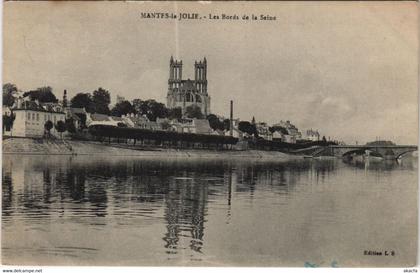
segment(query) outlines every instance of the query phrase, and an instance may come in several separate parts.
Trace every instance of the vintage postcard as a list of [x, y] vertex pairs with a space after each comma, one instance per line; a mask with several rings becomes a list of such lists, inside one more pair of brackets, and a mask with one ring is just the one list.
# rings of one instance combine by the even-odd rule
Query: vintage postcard
[[417, 265], [418, 195], [418, 2], [115, 2], [32, 1], [3, 3], [3, 94], [1, 256], [3, 266], [24, 265], [168, 266], [349, 267], [413, 267]]

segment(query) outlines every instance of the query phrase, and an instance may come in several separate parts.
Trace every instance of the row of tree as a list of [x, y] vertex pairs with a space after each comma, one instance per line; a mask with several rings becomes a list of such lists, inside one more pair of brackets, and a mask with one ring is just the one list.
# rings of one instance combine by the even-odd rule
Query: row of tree
[[183, 142], [207, 144], [218, 144], [223, 145], [230, 144], [232, 145], [237, 143], [238, 139], [230, 136], [209, 135], [189, 133], [180, 133], [172, 131], [158, 131], [136, 128], [131, 128], [117, 127], [105, 125], [94, 125], [89, 127], [89, 133], [94, 136], [101, 139], [110, 138], [133, 139], [134, 141], [139, 140], [153, 140], [159, 142], [166, 142], [170, 145], [179, 145], [179, 142]]
[[[32, 100], [38, 100], [38, 101], [43, 103], [54, 102], [58, 102], [58, 100], [52, 91], [52, 88], [49, 86], [43, 86], [45, 87], [40, 87], [34, 90], [31, 90], [23, 93], [23, 97], [28, 97]], [[5, 106], [9, 106], [9, 107], [13, 105], [15, 101], [15, 96], [18, 91], [17, 85], [9, 83], [7, 83], [3, 85], [3, 105]]]
[[52, 121], [48, 120], [44, 123], [44, 129], [48, 136], [51, 136], [50, 130], [54, 127], [60, 134], [61, 139], [62, 137], [62, 133], [66, 131], [67, 131], [70, 133], [75, 133], [76, 131], [76, 129], [73, 121], [72, 118], [70, 118], [63, 121], [60, 120], [55, 123], [54, 125]]

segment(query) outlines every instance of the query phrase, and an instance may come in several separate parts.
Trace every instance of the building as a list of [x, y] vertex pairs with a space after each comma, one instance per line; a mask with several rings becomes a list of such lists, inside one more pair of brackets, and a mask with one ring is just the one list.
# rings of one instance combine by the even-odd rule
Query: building
[[52, 135], [59, 136], [59, 132], [54, 128], [58, 121], [62, 121], [65, 122], [65, 114], [60, 108], [44, 106], [35, 101], [29, 101], [22, 98], [18, 98], [15, 103], [11, 110], [15, 116], [12, 129], [11, 131], [11, 135], [21, 137], [40, 137], [44, 136], [45, 130], [44, 126], [48, 120], [54, 124], [50, 132]]
[[264, 122], [258, 122], [255, 124], [258, 135], [260, 137], [266, 140], [270, 140], [270, 142], [273, 138], [272, 134], [269, 129], [269, 126]]
[[227, 136], [231, 136], [237, 138], [241, 140], [245, 137], [243, 136], [247, 133], [244, 133], [238, 129], [240, 120], [238, 119], [232, 119], [232, 136], [231, 134], [230, 127], [229, 130], [224, 131], [224, 135]]
[[320, 135], [318, 131], [319, 130], [315, 130], [311, 129], [306, 131], [306, 139], [312, 141], [319, 141], [320, 139]]
[[76, 129], [79, 130], [83, 129], [86, 125], [87, 113], [85, 109], [86, 108], [80, 108], [66, 107], [65, 106], [64, 111], [66, 115], [66, 119], [72, 121]]
[[[275, 128], [279, 128], [282, 130], [275, 130], [278, 131], [282, 134], [281, 138], [283, 142], [292, 143], [296, 143], [296, 141], [302, 139], [302, 135], [299, 131], [297, 127], [290, 122], [289, 120], [285, 122], [281, 120], [280, 122], [273, 125], [272, 127]], [[279, 138], [278, 134], [277, 136], [273, 136], [273, 139]], [[284, 128], [284, 130], [282, 129], [280, 128]]]
[[64, 109], [61, 103], [59, 102], [38, 102], [36, 99], [34, 102], [41, 106], [43, 108], [47, 110], [47, 111], [58, 112], [64, 112]]
[[86, 123], [87, 127], [89, 127], [95, 125], [105, 125], [119, 127], [127, 127], [127, 125], [121, 117], [111, 116], [106, 115], [102, 114], [94, 113], [92, 114], [88, 114], [87, 116]]
[[207, 61], [205, 57], [203, 61], [195, 62], [194, 66], [195, 72], [194, 80], [186, 79], [185, 81], [182, 77], [182, 61], [174, 60], [171, 55], [170, 64], [170, 70], [168, 84], [167, 103], [167, 107], [171, 109], [179, 107], [182, 109], [182, 113], [184, 114], [187, 107], [193, 105], [200, 107], [202, 113], [206, 116], [210, 114], [210, 98], [207, 91]]
[[275, 130], [272, 134], [272, 140], [275, 141], [283, 141], [287, 138], [284, 137], [285, 134], [280, 130]]
[[146, 115], [139, 115], [131, 113], [132, 114], [123, 115], [122, 118], [124, 121], [128, 126], [128, 127], [145, 129], [150, 130], [160, 130], [162, 129], [161, 125], [157, 122], [150, 121], [147, 117]]
[[202, 119], [187, 118], [183, 119], [179, 120], [181, 121], [173, 120], [172, 123], [172, 127], [174, 131], [181, 133], [205, 134], [211, 134], [213, 130], [211, 128], [207, 119]]

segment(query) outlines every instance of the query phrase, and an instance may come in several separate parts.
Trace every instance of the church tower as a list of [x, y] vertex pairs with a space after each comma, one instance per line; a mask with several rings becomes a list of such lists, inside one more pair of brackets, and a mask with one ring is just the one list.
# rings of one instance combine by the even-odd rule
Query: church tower
[[173, 91], [179, 88], [181, 84], [182, 78], [182, 61], [180, 61], [174, 60], [172, 56], [171, 55], [170, 64], [170, 68], [169, 79], [168, 81], [169, 87], [168, 91]]
[[207, 92], [207, 61], [205, 57], [204, 60], [204, 61], [195, 62], [195, 81], [197, 89], [200, 93], [202, 93], [206, 94]]
[[194, 66], [194, 80], [189, 79], [185, 80], [182, 79], [182, 61], [175, 60], [171, 55], [169, 66], [169, 74], [167, 100], [167, 107], [171, 109], [173, 108], [180, 107], [184, 115], [187, 106], [195, 105], [199, 107], [202, 113], [206, 116], [210, 114], [210, 98], [207, 92], [207, 61], [205, 57], [203, 61], [195, 61]]

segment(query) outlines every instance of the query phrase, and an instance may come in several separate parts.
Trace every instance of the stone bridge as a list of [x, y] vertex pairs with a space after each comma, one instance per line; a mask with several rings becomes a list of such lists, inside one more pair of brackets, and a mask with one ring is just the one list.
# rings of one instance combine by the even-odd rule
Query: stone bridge
[[419, 150], [416, 145], [404, 145], [386, 146], [352, 145], [330, 145], [318, 150], [311, 155], [314, 156], [329, 156], [344, 157], [348, 155], [360, 154], [364, 154], [368, 153], [371, 155], [380, 157], [388, 159], [398, 159], [408, 153]]

